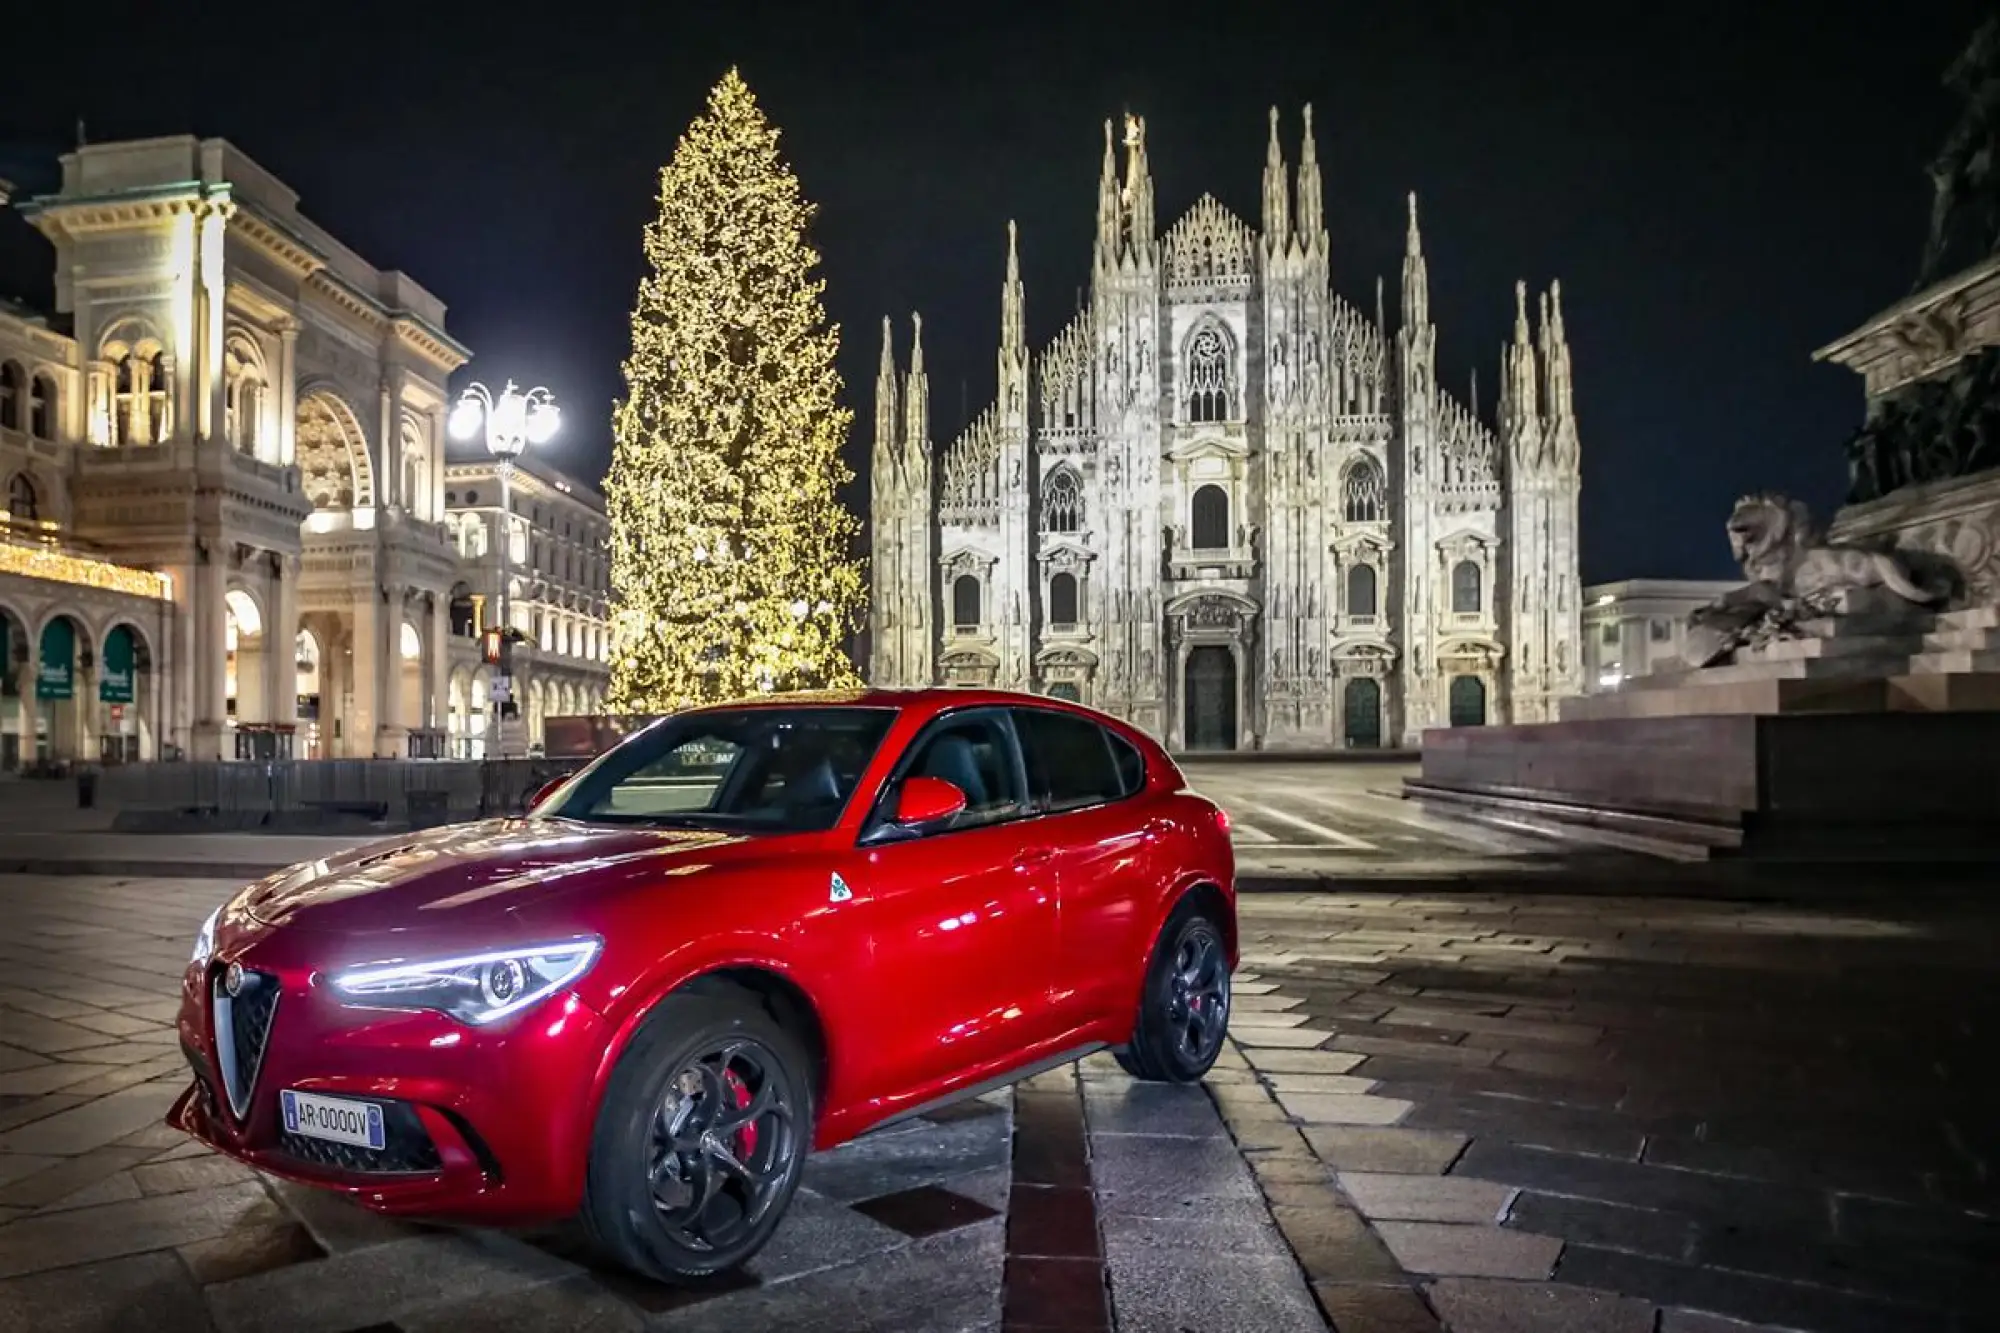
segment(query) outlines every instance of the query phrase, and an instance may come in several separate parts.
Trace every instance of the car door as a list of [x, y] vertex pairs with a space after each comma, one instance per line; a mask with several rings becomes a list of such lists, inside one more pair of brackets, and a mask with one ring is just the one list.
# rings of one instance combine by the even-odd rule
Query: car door
[[[875, 1045], [869, 1096], [920, 1102], [956, 1075], [1013, 1059], [1054, 1034], [1049, 997], [1058, 928], [1053, 875], [1049, 863], [1020, 855], [1028, 804], [1019, 752], [1005, 708], [978, 707], [946, 713], [918, 734], [900, 759], [863, 827], [844, 879], [871, 954], [856, 967], [880, 1001], [882, 1022], [868, 1037]], [[942, 777], [967, 794], [967, 809], [942, 825], [913, 834], [893, 827], [894, 802], [904, 776]]]
[[1013, 713], [1036, 817], [1024, 829], [1026, 848], [1047, 853], [1055, 873], [1058, 898], [1058, 936], [1053, 984], [1058, 1004], [1079, 1014], [1099, 1013], [1130, 1000], [1131, 960], [1143, 956], [1148, 942], [1140, 938], [1142, 906], [1157, 875], [1153, 840], [1136, 796], [1144, 787], [1143, 761], [1135, 748], [1087, 717], [1054, 709], [1020, 706]]

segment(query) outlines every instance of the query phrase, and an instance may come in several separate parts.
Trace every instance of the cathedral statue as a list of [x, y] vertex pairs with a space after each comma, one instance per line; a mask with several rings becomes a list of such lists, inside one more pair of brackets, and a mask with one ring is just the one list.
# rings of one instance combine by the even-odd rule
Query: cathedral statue
[[1929, 167], [1934, 193], [1931, 223], [1915, 287], [1917, 291], [1945, 277], [1952, 268], [1951, 256], [1959, 231], [1967, 231], [1977, 259], [2000, 253], [2000, 16], [1988, 17], [1966, 48], [1947, 70], [1943, 82], [1963, 103], [1962, 114]]
[[[1578, 625], [1556, 605], [1560, 586], [1577, 578], [1575, 516], [1580, 483], [1569, 346], [1553, 289], [1532, 329], [1526, 296], [1501, 370], [1504, 410], [1487, 418], [1444, 389], [1412, 402], [1403, 385], [1437, 383], [1427, 268], [1413, 197], [1397, 213], [1407, 224], [1401, 300], [1366, 313], [1339, 292], [1357, 276], [1334, 271], [1317, 153], [1306, 147], [1287, 166], [1277, 120], [1266, 157], [1261, 228], [1205, 196], [1163, 231], [1156, 226], [1145, 121], [1127, 115], [1122, 140], [1107, 123], [1098, 189], [1077, 206], [1096, 217], [1094, 252], [1077, 258], [1096, 286], [1044, 352], [1027, 348], [1021, 314], [1027, 298], [1010, 245], [1000, 296], [999, 350], [1007, 399], [1027, 386], [1026, 448], [994, 448], [996, 403], [960, 439], [932, 448], [923, 362], [885, 345], [876, 391], [876, 457], [902, 460], [870, 476], [876, 548], [926, 553], [873, 567], [873, 682], [891, 686], [931, 682], [941, 642], [1006, 688], [1034, 689], [1033, 664], [1059, 650], [1084, 701], [1122, 709], [1177, 750], [1255, 744], [1271, 749], [1407, 743], [1445, 707], [1464, 662], [1501, 663], [1487, 723], [1553, 715], [1553, 699], [1581, 691]], [[1381, 662], [1379, 723], [1361, 739], [1335, 734], [1344, 679], [1332, 664], [1358, 656]], [[1444, 543], [1466, 539], [1521, 561], [1527, 576], [1467, 561]], [[1399, 551], [1350, 581], [1341, 552]], [[1285, 708], [1262, 705], [1280, 670], [1289, 673]], [[1529, 676], [1518, 662], [1567, 664]], [[1516, 504], [1516, 487], [1531, 488], [1536, 504]], [[1305, 257], [1269, 266], [1270, 253]]]

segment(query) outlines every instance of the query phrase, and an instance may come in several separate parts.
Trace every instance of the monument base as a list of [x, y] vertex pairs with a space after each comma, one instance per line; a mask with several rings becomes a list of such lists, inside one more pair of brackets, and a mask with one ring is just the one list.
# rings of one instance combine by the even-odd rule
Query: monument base
[[1437, 729], [1426, 733], [1420, 775], [1405, 782], [1405, 795], [1473, 817], [1686, 860], [1720, 856], [1802, 861], [2000, 861], [2000, 711], [1884, 711], [1602, 717], [1523, 726]]

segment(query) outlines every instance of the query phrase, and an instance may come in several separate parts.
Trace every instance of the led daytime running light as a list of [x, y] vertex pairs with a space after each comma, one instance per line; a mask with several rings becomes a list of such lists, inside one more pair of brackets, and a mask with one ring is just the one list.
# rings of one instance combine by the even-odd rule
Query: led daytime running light
[[531, 1006], [575, 981], [593, 964], [601, 949], [600, 940], [587, 939], [498, 950], [448, 958], [348, 970], [333, 978], [334, 988], [353, 1003], [383, 1007], [436, 1009], [470, 1023], [487, 1024]]

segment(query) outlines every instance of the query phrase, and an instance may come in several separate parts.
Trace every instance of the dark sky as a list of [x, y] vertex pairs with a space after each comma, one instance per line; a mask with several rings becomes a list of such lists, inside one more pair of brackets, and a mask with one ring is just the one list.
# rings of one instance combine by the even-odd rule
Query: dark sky
[[[881, 314], [924, 311], [938, 443], [957, 431], [962, 380], [974, 411], [991, 394], [1005, 220], [1020, 220], [1031, 338], [1039, 343], [1061, 327], [1087, 278], [1102, 120], [1128, 107], [1146, 116], [1162, 228], [1206, 190], [1255, 224], [1268, 106], [1284, 109], [1287, 159], [1296, 162], [1299, 105], [1314, 103], [1339, 290], [1370, 309], [1376, 275], [1396, 276], [1406, 190], [1419, 192], [1445, 382], [1462, 387], [1476, 364], [1489, 415], [1515, 279], [1563, 281], [1584, 452], [1584, 578], [1730, 574], [1720, 522], [1748, 488], [1788, 489], [1826, 514], [1844, 488], [1841, 443], [1860, 419], [1859, 379], [1809, 354], [1905, 292], [1914, 273], [1930, 196], [1922, 169], [1955, 115], [1938, 76], [1984, 12], [1977, 0], [1481, 4], [1464, 0], [1154, 6], [1130, 4], [728, 5], [570, 3], [521, 11], [445, 4], [263, 6], [228, 17], [212, 6], [41, 6], [12, 52], [0, 112], [0, 172], [28, 186], [85, 117], [92, 140], [186, 132], [229, 138], [300, 191], [304, 211], [382, 267], [401, 267], [448, 302], [450, 329], [479, 354], [463, 377], [547, 382], [569, 410], [554, 462], [591, 477], [601, 470], [657, 171], [718, 74], [736, 63], [784, 134], [783, 148], [821, 212], [817, 230], [863, 459]], [[48, 248], [11, 217], [0, 240], [0, 288], [46, 303]]]

